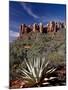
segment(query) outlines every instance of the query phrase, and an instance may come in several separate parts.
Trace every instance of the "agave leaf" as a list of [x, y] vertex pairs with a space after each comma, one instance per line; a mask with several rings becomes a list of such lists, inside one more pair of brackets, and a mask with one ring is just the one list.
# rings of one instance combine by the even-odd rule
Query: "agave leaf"
[[40, 69], [39, 75], [39, 79], [41, 77], [42, 73], [42, 71], [44, 70]]
[[31, 69], [31, 71], [34, 77], [36, 77], [35, 68], [33, 64], [33, 67], [30, 61], [29, 64], [29, 65]]
[[[47, 67], [49, 63], [49, 60], [46, 64], [46, 59], [44, 57], [43, 59], [39, 58], [33, 58], [33, 62], [32, 60], [25, 60], [26, 66], [28, 68], [24, 68], [22, 65], [23, 68], [20, 69], [22, 69], [21, 72], [25, 75], [23, 76], [22, 76], [24, 80], [28, 82], [29, 85], [34, 85], [40, 82], [41, 79], [43, 74], [43, 71], [45, 76], [46, 74], [54, 72], [56, 69], [54, 68], [52, 68], [48, 70], [48, 67]], [[44, 71], [45, 71], [45, 72], [44, 73]]]
[[[33, 76], [33, 77], [35, 79], [35, 81], [37, 81], [37, 78], [36, 78], [37, 76], [36, 75], [38, 75], [36, 74], [37, 73], [35, 69], [35, 66], [34, 65], [32, 65], [32, 63], [30, 61], [28, 63], [26, 62], [27, 65], [29, 69], [29, 72], [31, 72]], [[34, 59], [35, 60], [35, 59]], [[35, 63], [36, 64], [36, 63]], [[29, 64], [29, 65], [28, 65]]]
[[50, 72], [52, 73], [57, 69], [55, 68]]
[[51, 73], [53, 73], [56, 69], [57, 68], [53, 68], [49, 70], [46, 72], [46, 74]]
[[50, 69], [46, 72], [46, 74], [50, 73], [53, 69], [54, 68]]
[[34, 74], [27, 71], [24, 69], [23, 68], [22, 73], [26, 76], [22, 78], [25, 79], [31, 80], [35, 82], [36, 82], [36, 77], [33, 77], [35, 76], [31, 74]]
[[44, 68], [43, 69], [47, 67], [49, 63], [49, 60], [44, 66]]
[[47, 67], [49, 63], [49, 60], [45, 65], [45, 59], [43, 59], [43, 61], [41, 65], [41, 67], [39, 71], [39, 77], [41, 77], [42, 73], [46, 66]]
[[24, 77], [23, 78], [23, 79], [29, 82], [33, 82], [32, 83], [36, 81], [32, 78]]
[[25, 71], [27, 70], [21, 70], [21, 72], [29, 78], [30, 78], [29, 74]]
[[30, 72], [32, 72], [32, 71], [29, 64], [26, 60], [25, 58], [25, 62], [27, 67]]

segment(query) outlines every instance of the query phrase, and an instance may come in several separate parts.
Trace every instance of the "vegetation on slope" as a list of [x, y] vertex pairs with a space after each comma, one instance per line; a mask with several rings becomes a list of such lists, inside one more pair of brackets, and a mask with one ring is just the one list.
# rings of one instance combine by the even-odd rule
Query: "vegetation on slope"
[[17, 73], [21, 65], [22, 65], [22, 69], [23, 68], [26, 66], [25, 61], [26, 58], [26, 61], [31, 60], [32, 63], [33, 58], [38, 58], [36, 57], [44, 59], [42, 58], [45, 57], [46, 59], [46, 61], [50, 61], [50, 65], [53, 66], [57, 67], [58, 65], [65, 64], [66, 60], [65, 62], [65, 52], [66, 54], [65, 47], [65, 29], [63, 29], [59, 31], [53, 34], [53, 33], [44, 34], [42, 33], [37, 32], [35, 33], [31, 32], [30, 31], [29, 36], [28, 38], [24, 40], [25, 39], [18, 39], [11, 43], [10, 44], [10, 79], [16, 79], [14, 78], [18, 77], [18, 73]]

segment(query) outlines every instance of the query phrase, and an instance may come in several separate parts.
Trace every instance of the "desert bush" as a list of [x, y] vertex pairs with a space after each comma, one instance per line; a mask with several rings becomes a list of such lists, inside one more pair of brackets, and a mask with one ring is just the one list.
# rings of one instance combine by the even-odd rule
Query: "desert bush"
[[[56, 34], [55, 32], [55, 35], [53, 39], [52, 34], [35, 33], [31, 32], [29, 34], [29, 38], [25, 39], [26, 40], [22, 39], [16, 40], [14, 42], [10, 43], [10, 62], [11, 70], [9, 71], [12, 71], [12, 67], [17, 64], [17, 68], [22, 62], [25, 67], [24, 61], [26, 58], [26, 60], [30, 59], [28, 60], [35, 58], [35, 57], [39, 57], [43, 58], [45, 56], [47, 60], [51, 61], [53, 63], [51, 64], [58, 65], [64, 63], [65, 63], [65, 35], [63, 30], [60, 32], [59, 30]], [[24, 48], [24, 46], [32, 46], [29, 48]]]

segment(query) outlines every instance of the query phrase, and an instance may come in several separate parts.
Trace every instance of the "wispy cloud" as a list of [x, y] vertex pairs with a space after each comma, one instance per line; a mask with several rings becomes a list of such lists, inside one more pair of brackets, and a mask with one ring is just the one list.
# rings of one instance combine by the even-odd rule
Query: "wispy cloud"
[[27, 13], [31, 16], [36, 19], [40, 22], [44, 22], [43, 23], [47, 22], [48, 17], [45, 15], [46, 16], [41, 15], [43, 16], [39, 16], [33, 12], [32, 8], [31, 8], [25, 3], [21, 3], [22, 6]]
[[9, 33], [9, 41], [12, 42], [14, 40], [19, 36], [19, 32], [16, 32], [12, 30], [10, 30]]
[[20, 4], [22, 5], [24, 9], [28, 14], [34, 18], [39, 19], [40, 17], [33, 12], [31, 8], [30, 8], [24, 3]]
[[12, 37], [18, 37], [19, 36], [19, 32], [17, 32], [10, 30], [9, 34], [11, 38]]
[[20, 23], [16, 21], [12, 20], [9, 22], [9, 41], [11, 42], [16, 39], [19, 35], [19, 27]]

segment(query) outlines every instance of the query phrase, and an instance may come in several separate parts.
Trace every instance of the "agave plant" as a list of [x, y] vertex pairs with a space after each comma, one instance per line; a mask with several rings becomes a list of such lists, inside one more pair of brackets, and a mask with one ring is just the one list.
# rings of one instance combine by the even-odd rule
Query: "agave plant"
[[[26, 68], [25, 66], [24, 68], [22, 64], [20, 68], [21, 76], [24, 80], [26, 83], [28, 87], [32, 87], [36, 85], [36, 86], [40, 86], [40, 85], [44, 79], [46, 76], [46, 75], [55, 71], [56, 69], [54, 67], [50, 69], [48, 69], [49, 61], [47, 61], [47, 63], [45, 58], [40, 59], [42, 58], [34, 58], [31, 60], [26, 60], [25, 58], [25, 64]], [[44, 78], [43, 77], [43, 72], [44, 74]], [[42, 81], [42, 79], [43, 79], [43, 80]]]

